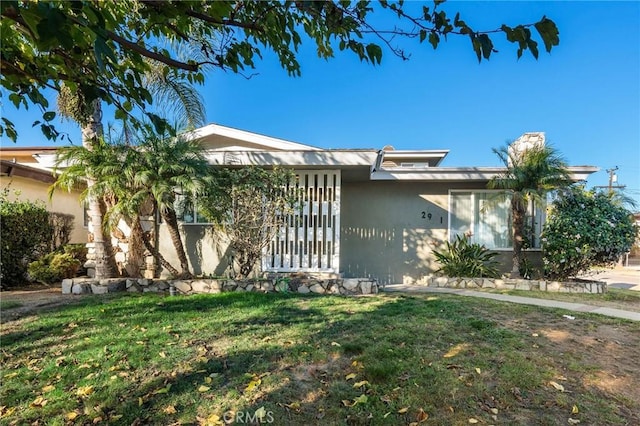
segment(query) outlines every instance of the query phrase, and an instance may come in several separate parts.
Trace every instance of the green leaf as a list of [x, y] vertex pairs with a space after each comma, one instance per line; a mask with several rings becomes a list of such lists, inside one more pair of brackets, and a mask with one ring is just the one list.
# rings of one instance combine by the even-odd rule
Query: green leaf
[[382, 49], [377, 45], [373, 43], [369, 43], [366, 47], [367, 54], [370, 61], [374, 64], [379, 64], [381, 63], [382, 55]]
[[551, 20], [545, 17], [543, 17], [541, 21], [540, 21], [534, 25], [536, 29], [540, 35], [545, 45], [546, 52], [550, 52], [553, 46], [557, 46], [559, 43], [559, 31], [555, 23]]
[[52, 111], [48, 111], [43, 114], [43, 119], [48, 122], [54, 119], [56, 115], [56, 113]]
[[434, 47], [432, 48], [436, 49], [439, 43], [440, 39], [437, 33], [435, 32], [431, 32], [429, 35], [429, 43]]

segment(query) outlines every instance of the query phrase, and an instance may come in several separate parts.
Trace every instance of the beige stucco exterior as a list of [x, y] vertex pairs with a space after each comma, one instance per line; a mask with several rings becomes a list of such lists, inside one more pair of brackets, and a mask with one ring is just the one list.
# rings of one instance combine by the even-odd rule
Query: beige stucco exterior
[[10, 188], [9, 199], [13, 200], [17, 199], [14, 190], [20, 191], [19, 199], [33, 201], [40, 200], [45, 206], [48, 211], [74, 215], [74, 226], [71, 236], [70, 243], [87, 243], [87, 230], [84, 224], [84, 214], [83, 207], [80, 202], [78, 192], [72, 192], [56, 191], [52, 199], [49, 199], [48, 190], [50, 184], [32, 179], [14, 176], [10, 177], [6, 176], [0, 176], [0, 188], [3, 190], [8, 187]]

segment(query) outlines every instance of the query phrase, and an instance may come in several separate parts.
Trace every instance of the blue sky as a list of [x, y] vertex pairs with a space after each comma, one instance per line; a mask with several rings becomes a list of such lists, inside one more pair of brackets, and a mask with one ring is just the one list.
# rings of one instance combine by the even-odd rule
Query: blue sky
[[[302, 77], [290, 78], [269, 53], [257, 64], [256, 75], [248, 80], [232, 73], [216, 72], [209, 75], [205, 86], [201, 87], [209, 122], [326, 148], [378, 148], [391, 144], [397, 149], [450, 149], [443, 166], [492, 166], [500, 164], [491, 150], [528, 131], [545, 131], [548, 139], [572, 165], [594, 165], [602, 170], [589, 178], [589, 185], [606, 185], [609, 179], [605, 169], [618, 166], [618, 183], [627, 185], [627, 194], [640, 201], [640, 2], [451, 2], [444, 3], [443, 9], [453, 16], [457, 10], [466, 22], [475, 29], [494, 29], [505, 23], [509, 25], [534, 22], [545, 15], [555, 21], [560, 31], [560, 45], [547, 55], [542, 48], [537, 62], [528, 52], [518, 61], [515, 46], [503, 41], [502, 35], [493, 38], [499, 52], [479, 65], [467, 37], [451, 37], [434, 51], [430, 45], [409, 41], [401, 43], [411, 54], [411, 60], [403, 62], [386, 51], [381, 65], [374, 67], [345, 52], [328, 61], [318, 59], [311, 44], [307, 43], [301, 48]], [[19, 146], [52, 145], [37, 132], [30, 129], [33, 116], [5, 105], [3, 113], [17, 124], [20, 135]], [[73, 140], [79, 142], [79, 131], [66, 124]], [[376, 12], [381, 23], [392, 21], [391, 16]]]

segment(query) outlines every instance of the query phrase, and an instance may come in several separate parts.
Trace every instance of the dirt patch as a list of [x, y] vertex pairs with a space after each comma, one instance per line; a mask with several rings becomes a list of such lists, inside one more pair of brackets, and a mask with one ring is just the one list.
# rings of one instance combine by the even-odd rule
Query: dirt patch
[[76, 295], [62, 294], [60, 285], [55, 286], [33, 285], [26, 287], [22, 287], [0, 292], [0, 299], [3, 303], [10, 302], [20, 303], [20, 306], [3, 309], [0, 313], [0, 323], [2, 323], [4, 328], [10, 322], [18, 320], [31, 315], [37, 314], [40, 310], [75, 303], [82, 298], [89, 295]]
[[[637, 365], [638, 348], [640, 348], [640, 324], [635, 322], [626, 322], [613, 319], [595, 320], [587, 315], [575, 314], [575, 319], [571, 320], [545, 312], [532, 311], [522, 319], [516, 319], [505, 317], [499, 319], [505, 326], [535, 336], [536, 346], [543, 348], [546, 355], [554, 357], [554, 363], [564, 369], [565, 373], [558, 380], [571, 392], [571, 387], [579, 387], [589, 390], [595, 395], [605, 395], [613, 399], [622, 398], [632, 401], [640, 401], [640, 370]], [[486, 316], [496, 319], [498, 310], [492, 309]], [[586, 369], [577, 369], [575, 365], [586, 365], [591, 367]], [[635, 413], [633, 419], [640, 423], [640, 413]]]

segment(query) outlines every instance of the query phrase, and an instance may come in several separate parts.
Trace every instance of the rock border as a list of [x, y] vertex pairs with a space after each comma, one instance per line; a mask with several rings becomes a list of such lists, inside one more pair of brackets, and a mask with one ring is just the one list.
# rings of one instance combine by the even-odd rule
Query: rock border
[[516, 279], [471, 278], [457, 277], [438, 277], [432, 276], [425, 279], [425, 285], [432, 287], [460, 288], [477, 289], [498, 289], [553, 292], [566, 293], [578, 293], [601, 294], [606, 293], [607, 289], [607, 283], [599, 281], [571, 281], [567, 282], [536, 280]]
[[81, 278], [66, 279], [62, 281], [62, 294], [102, 294], [128, 291], [126, 292], [144, 293], [148, 292], [157, 293], [180, 294], [188, 295], [193, 294], [230, 292], [234, 291], [245, 292], [260, 292], [264, 293], [273, 292], [306, 294], [310, 293], [354, 296], [355, 295], [377, 294], [379, 290], [377, 280], [370, 278], [352, 278], [346, 279], [334, 278], [292, 277], [238, 280], [226, 279], [211, 279], [199, 278], [187, 280], [175, 280], [136, 278], [113, 278], [109, 279]]

